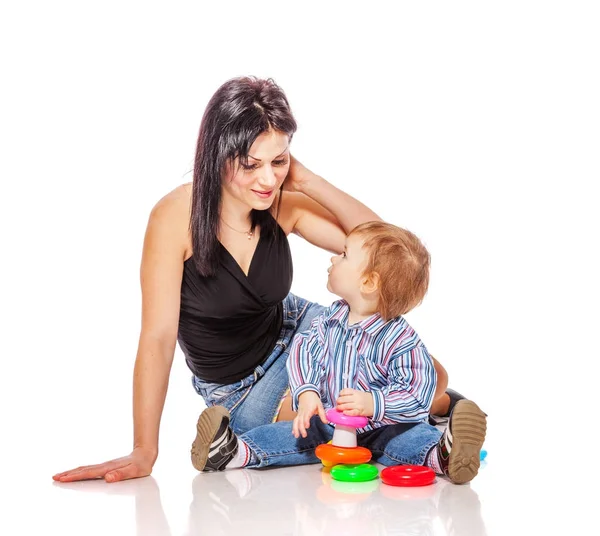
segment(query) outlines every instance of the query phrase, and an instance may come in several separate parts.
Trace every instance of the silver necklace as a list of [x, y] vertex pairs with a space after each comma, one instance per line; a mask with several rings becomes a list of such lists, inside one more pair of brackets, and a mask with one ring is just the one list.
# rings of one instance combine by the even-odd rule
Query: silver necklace
[[235, 231], [242, 234], [246, 234], [249, 241], [250, 240], [251, 240], [253, 236], [254, 233], [253, 232], [252, 225], [248, 231], [240, 231], [232, 227], [224, 221], [222, 217], [221, 220], [226, 226]]

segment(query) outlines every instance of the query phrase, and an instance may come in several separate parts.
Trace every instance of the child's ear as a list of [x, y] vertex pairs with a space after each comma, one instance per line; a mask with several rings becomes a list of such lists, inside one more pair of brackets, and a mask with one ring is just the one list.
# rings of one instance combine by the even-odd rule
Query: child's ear
[[372, 272], [369, 274], [364, 276], [362, 280], [360, 289], [361, 293], [368, 294], [379, 291], [380, 277], [377, 272]]

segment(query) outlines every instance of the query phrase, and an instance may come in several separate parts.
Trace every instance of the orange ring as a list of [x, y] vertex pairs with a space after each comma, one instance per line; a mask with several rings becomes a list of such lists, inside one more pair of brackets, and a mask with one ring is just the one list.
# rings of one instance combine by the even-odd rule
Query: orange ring
[[339, 464], [358, 464], [370, 462], [372, 456], [371, 452], [367, 449], [363, 447], [358, 447], [350, 448], [340, 447], [330, 444], [321, 444], [316, 448], [315, 455], [322, 461], [324, 465], [329, 466]]
[[[337, 464], [336, 463], [323, 460], [321, 460], [323, 465], [326, 468], [330, 468]], [[331, 440], [327, 442], [327, 444], [331, 444], [332, 442], [332, 440]]]

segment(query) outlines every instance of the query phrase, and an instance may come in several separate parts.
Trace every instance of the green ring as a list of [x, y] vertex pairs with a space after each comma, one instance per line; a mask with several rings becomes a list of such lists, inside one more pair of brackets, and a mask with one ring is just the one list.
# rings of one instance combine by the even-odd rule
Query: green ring
[[348, 482], [363, 482], [373, 480], [378, 477], [379, 471], [374, 465], [368, 464], [358, 464], [344, 465], [340, 464], [332, 467], [330, 473], [332, 478], [339, 481]]

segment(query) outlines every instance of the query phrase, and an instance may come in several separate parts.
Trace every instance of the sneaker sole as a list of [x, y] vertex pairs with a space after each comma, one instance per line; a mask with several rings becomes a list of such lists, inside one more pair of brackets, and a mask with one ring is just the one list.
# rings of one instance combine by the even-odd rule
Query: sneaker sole
[[452, 424], [452, 447], [449, 459], [448, 468], [449, 477], [454, 483], [461, 484], [469, 482], [477, 475], [480, 465], [480, 451], [485, 439], [487, 426], [485, 413], [473, 402], [469, 400], [459, 400], [454, 408], [451, 420]]
[[211, 406], [202, 412], [197, 423], [197, 432], [196, 437], [192, 444], [191, 451], [191, 460], [194, 467], [199, 471], [203, 471], [206, 465], [210, 448], [221, 425], [223, 418], [226, 418], [228, 423], [230, 419], [230, 413], [224, 406]]

